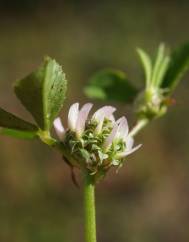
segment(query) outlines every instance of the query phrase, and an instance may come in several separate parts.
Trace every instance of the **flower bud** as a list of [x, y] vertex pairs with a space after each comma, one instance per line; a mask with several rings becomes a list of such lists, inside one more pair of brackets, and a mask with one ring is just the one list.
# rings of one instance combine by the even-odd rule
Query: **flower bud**
[[135, 102], [135, 110], [139, 117], [140, 118], [146, 118], [150, 120], [161, 116], [165, 114], [167, 110], [167, 105], [165, 105], [165, 97], [163, 92], [162, 89], [158, 88], [149, 88], [139, 94]]

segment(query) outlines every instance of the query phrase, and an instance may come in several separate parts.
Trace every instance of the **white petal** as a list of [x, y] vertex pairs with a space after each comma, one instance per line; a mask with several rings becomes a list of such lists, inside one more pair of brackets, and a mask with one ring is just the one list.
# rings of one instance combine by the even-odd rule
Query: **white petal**
[[117, 158], [123, 158], [129, 155], [140, 148], [141, 146], [141, 144], [138, 145], [131, 149], [120, 153], [117, 155]]
[[124, 116], [122, 117], [115, 122], [118, 124], [119, 124], [118, 132], [117, 134], [117, 138], [123, 138], [127, 137], [129, 131], [128, 122], [127, 124], [127, 120]]
[[65, 130], [63, 126], [60, 118], [56, 118], [53, 123], [55, 130], [57, 135], [60, 140], [64, 140], [63, 139], [65, 133]]
[[73, 131], [75, 131], [76, 127], [77, 119], [78, 119], [79, 109], [79, 103], [76, 103], [72, 105], [71, 106], [69, 110], [68, 117], [68, 128], [72, 130]]
[[134, 141], [133, 137], [129, 136], [127, 136], [125, 140], [126, 144], [126, 147], [127, 151], [132, 149], [134, 142]]
[[97, 119], [95, 120], [100, 121], [102, 118], [102, 116], [105, 117], [109, 118], [113, 113], [114, 111], [115, 113], [116, 108], [115, 108], [111, 106], [105, 106], [99, 109], [93, 114], [92, 119]]
[[114, 123], [115, 123], [115, 118], [113, 114], [111, 116], [110, 114], [109, 120], [113, 121], [111, 122]]
[[117, 120], [116, 121], [117, 124], [120, 124], [121, 120], [122, 122], [123, 117], [122, 117]]
[[106, 139], [103, 145], [104, 149], [107, 150], [111, 145], [113, 141], [116, 136], [118, 129], [118, 125], [115, 123], [113, 128], [110, 134]]
[[112, 118], [113, 111], [114, 113], [115, 111], [117, 109], [111, 106], [105, 106], [103, 107], [98, 110], [93, 114], [92, 119], [96, 120], [98, 123], [97, 127], [95, 131], [98, 135], [101, 132], [104, 120], [104, 118]]
[[81, 135], [83, 132], [85, 128], [85, 124], [88, 117], [88, 115], [93, 105], [94, 104], [88, 103], [84, 105], [83, 106], [79, 112], [79, 113], [76, 125], [76, 132], [78, 136], [82, 136]]

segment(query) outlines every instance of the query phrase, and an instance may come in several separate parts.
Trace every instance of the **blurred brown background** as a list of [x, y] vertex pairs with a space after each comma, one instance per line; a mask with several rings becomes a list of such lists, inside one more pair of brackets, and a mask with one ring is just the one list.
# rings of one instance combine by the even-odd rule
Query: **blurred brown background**
[[[62, 64], [69, 81], [69, 87], [68, 96], [62, 114], [65, 122], [69, 105], [75, 101], [86, 102], [82, 89], [90, 76], [94, 71], [104, 67], [115, 67], [126, 71], [128, 76], [136, 85], [141, 86], [142, 82], [142, 74], [135, 50], [138, 45], [152, 53], [157, 49], [158, 44], [163, 41], [173, 48], [189, 40], [189, 1], [160, 1], [156, 0], [130, 1], [79, 1], [9, 0], [0, 1], [0, 105], [6, 109], [31, 120], [30, 116], [23, 108], [13, 94], [12, 83], [17, 79], [22, 77], [37, 67], [42, 60], [43, 56], [48, 54]], [[153, 122], [137, 137], [137, 142], [143, 144], [142, 148], [132, 156], [128, 158], [128, 162], [120, 171], [117, 176], [113, 171], [97, 188], [97, 209], [98, 239], [102, 242], [189, 242], [189, 105], [189, 74], [183, 81], [175, 93], [176, 103], [163, 118]], [[76, 189], [71, 181], [69, 168], [64, 164], [59, 153], [49, 150], [49, 148], [37, 141], [32, 142], [0, 136], [0, 242], [83, 242], [83, 228], [82, 189]], [[119, 111], [117, 116], [126, 114], [131, 125], [135, 122], [130, 108], [120, 104], [115, 104]], [[97, 107], [103, 103], [97, 102]]]

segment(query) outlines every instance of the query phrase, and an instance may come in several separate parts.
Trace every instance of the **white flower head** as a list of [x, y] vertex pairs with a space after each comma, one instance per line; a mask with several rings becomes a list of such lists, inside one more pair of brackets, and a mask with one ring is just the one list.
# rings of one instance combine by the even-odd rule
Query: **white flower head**
[[84, 104], [79, 110], [79, 103], [74, 103], [70, 108], [68, 114], [68, 126], [66, 130], [64, 128], [61, 122], [60, 118], [55, 119], [54, 123], [54, 127], [57, 135], [62, 144], [66, 150], [66, 154], [69, 154], [67, 158], [69, 160], [70, 157], [77, 162], [77, 166], [86, 169], [93, 175], [100, 173], [105, 174], [108, 169], [113, 166], [121, 166], [126, 156], [132, 153], [138, 149], [141, 145], [134, 147], [134, 140], [129, 133], [129, 129], [127, 120], [124, 116], [115, 121], [115, 118], [113, 114], [117, 108], [110, 106], [105, 106], [99, 109], [91, 116], [89, 114], [91, 110], [93, 105], [89, 103]]

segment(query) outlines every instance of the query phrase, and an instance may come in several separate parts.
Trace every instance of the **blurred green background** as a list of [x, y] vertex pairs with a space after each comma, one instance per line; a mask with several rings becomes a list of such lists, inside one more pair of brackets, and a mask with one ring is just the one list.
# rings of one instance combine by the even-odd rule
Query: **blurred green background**
[[[129, 78], [138, 86], [142, 86], [142, 73], [135, 49], [140, 46], [152, 53], [157, 49], [158, 44], [163, 41], [173, 48], [189, 40], [189, 2], [184, 0], [174, 1], [147, 0], [139, 1], [109, 1], [78, 1], [10, 0], [1, 0], [0, 8], [0, 105], [7, 110], [18, 114], [31, 121], [30, 116], [16, 99], [13, 93], [12, 84], [15, 80], [21, 78], [37, 67], [42, 60], [44, 55], [49, 55], [61, 63], [69, 81], [68, 96], [61, 115], [65, 124], [68, 107], [72, 103], [78, 101], [82, 103], [86, 102], [82, 89], [94, 71], [107, 67], [113, 67], [125, 70]], [[123, 167], [117, 176], [113, 170], [97, 187], [97, 212], [98, 238], [100, 242], [189, 242], [189, 106], [189, 74], [177, 89], [175, 94], [176, 104], [170, 108], [166, 116], [150, 124], [137, 138], [137, 142], [143, 144], [142, 148], [128, 159], [128, 163]], [[71, 181], [69, 168], [62, 160], [61, 155], [37, 141], [31, 142], [3, 136], [0, 139], [0, 242], [83, 242], [83, 231], [82, 188], [76, 189]], [[117, 117], [126, 114], [131, 126], [135, 123], [131, 108], [118, 103], [113, 104], [118, 108]], [[105, 103], [96, 102], [96, 108]]]

